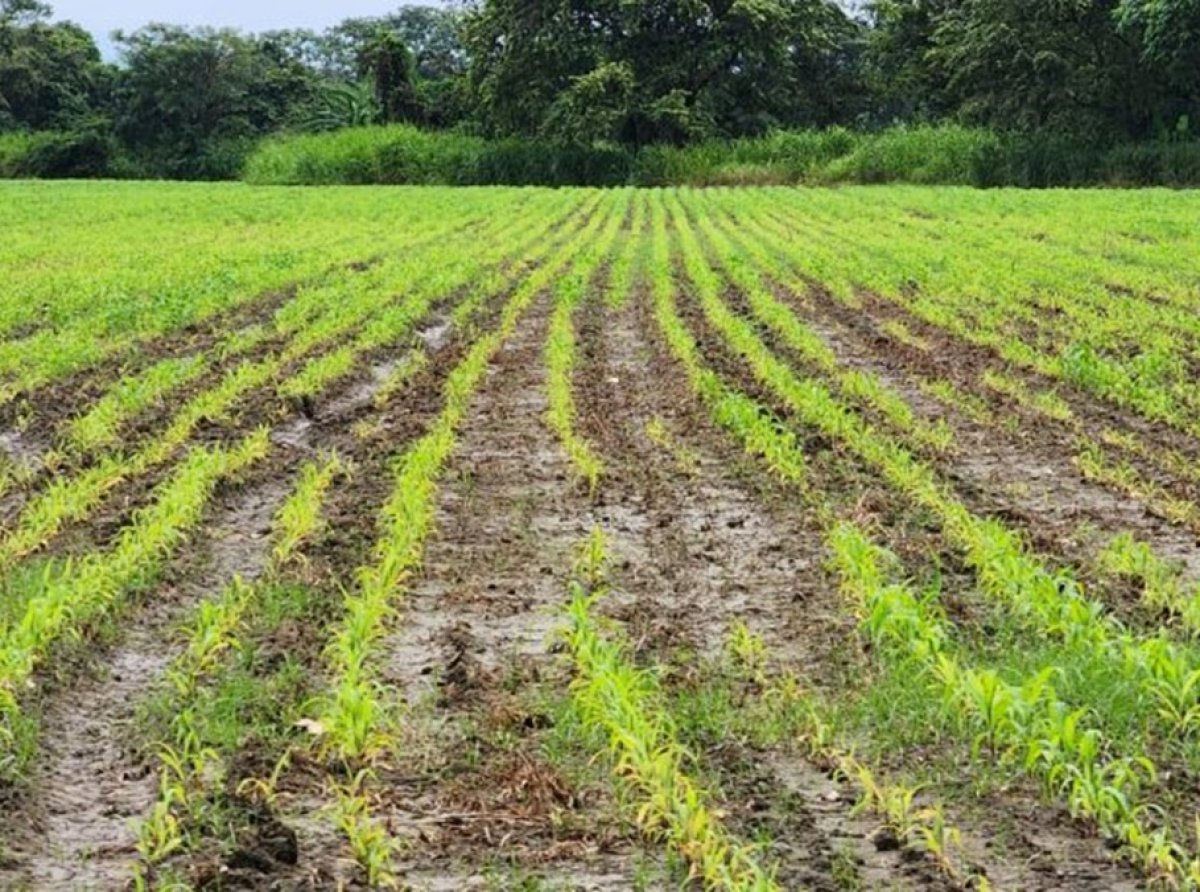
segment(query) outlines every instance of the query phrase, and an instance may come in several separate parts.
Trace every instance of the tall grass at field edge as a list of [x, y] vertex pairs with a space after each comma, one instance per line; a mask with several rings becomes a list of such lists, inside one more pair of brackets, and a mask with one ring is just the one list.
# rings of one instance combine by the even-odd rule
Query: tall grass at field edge
[[473, 185], [621, 185], [629, 182], [631, 155], [620, 148], [562, 149], [519, 140], [490, 140], [458, 133], [424, 131], [408, 125], [346, 129], [324, 134], [287, 135], [266, 140], [247, 161], [243, 178], [251, 184], [276, 185], [352, 185], [375, 184]]
[[1100, 149], [1076, 138], [1051, 134], [998, 134], [987, 130], [950, 125], [895, 128], [875, 133], [860, 133], [837, 127], [822, 131], [779, 131], [761, 137], [710, 141], [684, 146], [649, 146], [637, 152], [616, 146], [566, 148], [517, 139], [493, 140], [457, 133], [424, 131], [407, 125], [348, 129], [325, 134], [282, 135], [265, 141], [251, 154], [243, 174], [247, 182], [260, 185], [363, 185], [367, 184], [599, 186], [736, 185], [829, 185], [843, 183], [909, 183], [935, 185], [1047, 187], [1070, 186], [1200, 186], [1200, 142], [1145, 142]]

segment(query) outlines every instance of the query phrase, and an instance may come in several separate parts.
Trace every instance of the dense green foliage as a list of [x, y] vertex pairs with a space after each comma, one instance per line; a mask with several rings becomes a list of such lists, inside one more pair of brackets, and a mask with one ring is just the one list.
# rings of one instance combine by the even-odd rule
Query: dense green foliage
[[[835, 0], [468, 0], [448, 8], [406, 6], [387, 16], [348, 20], [324, 32], [294, 29], [259, 34], [155, 24], [115, 36], [120, 62], [104, 63], [91, 35], [72, 23], [53, 22], [50, 7], [35, 0], [0, 0], [0, 172], [10, 176], [140, 176], [235, 179], [256, 144], [277, 134], [250, 164], [254, 181], [578, 183], [838, 180], [1050, 185], [1092, 182], [1189, 184], [1197, 182], [1196, 122], [1200, 122], [1200, 0], [869, 0], [852, 13]], [[453, 131], [453, 135], [371, 131], [313, 140], [304, 135], [394, 123]]]
[[[820, 131], [777, 131], [761, 137], [704, 141], [682, 146], [658, 145], [632, 150], [613, 145], [564, 146], [513, 137], [493, 140], [461, 134], [424, 131], [411, 126], [363, 127], [322, 134], [291, 135], [266, 141], [248, 158], [246, 180], [258, 185], [477, 184], [538, 185], [736, 185], [909, 182], [923, 184], [1042, 187], [1099, 184], [1123, 186], [1200, 184], [1200, 143], [1157, 141], [1098, 148], [1085, 140], [1035, 134], [999, 136], [990, 130], [946, 125], [891, 129], [867, 134], [836, 127]], [[4, 162], [0, 142], [0, 171]]]
[[840, 51], [855, 31], [852, 23], [830, 0], [741, 0], [660, 0], [646, 4], [612, 0], [590, 3], [495, 0], [478, 5], [464, 20], [464, 35], [471, 60], [470, 83], [484, 123], [492, 131], [582, 144], [601, 140], [633, 145], [760, 132], [771, 126], [825, 124], [838, 120], [848, 90]]
[[250, 183], [303, 185], [426, 184], [467, 185], [490, 184], [513, 185], [624, 184], [631, 176], [633, 155], [617, 147], [554, 147], [522, 139], [491, 140], [457, 133], [438, 133], [421, 130], [409, 125], [347, 129], [325, 134], [300, 134], [267, 141], [247, 160], [246, 178]]

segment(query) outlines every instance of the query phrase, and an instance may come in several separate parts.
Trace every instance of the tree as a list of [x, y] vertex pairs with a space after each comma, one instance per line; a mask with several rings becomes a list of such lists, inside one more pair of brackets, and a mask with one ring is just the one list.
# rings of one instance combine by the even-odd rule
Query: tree
[[0, 130], [6, 127], [35, 130], [72, 128], [76, 123], [95, 116], [108, 91], [112, 71], [103, 62], [90, 34], [73, 23], [48, 24], [43, 20], [50, 12], [44, 5], [7, 0], [0, 9]]
[[757, 132], [777, 124], [827, 124], [841, 112], [830, 87], [846, 75], [844, 48], [856, 29], [840, 7], [828, 0], [558, 0], [486, 0], [473, 6], [464, 20], [464, 41], [470, 60], [469, 74], [473, 98], [483, 123], [492, 131], [572, 142], [605, 139], [634, 145]]
[[[456, 10], [422, 6], [404, 6], [387, 16], [349, 19], [322, 33], [299, 29], [270, 32], [267, 36], [276, 43], [293, 59], [311, 70], [325, 82], [304, 119], [330, 121], [341, 118], [360, 120], [367, 109], [358, 100], [357, 91], [374, 80], [369, 63], [381, 61], [375, 44], [381, 34], [388, 34], [402, 43], [412, 60], [401, 69], [409, 71], [408, 86], [394, 99], [392, 113], [396, 120], [420, 120], [433, 126], [451, 126], [466, 116], [462, 84], [467, 58], [457, 32], [461, 16]], [[380, 104], [373, 98], [371, 107]]]
[[26, 27], [36, 22], [45, 20], [50, 18], [53, 12], [50, 5], [36, 0], [0, 0], [0, 26], [11, 25]]
[[1120, 29], [1137, 37], [1146, 58], [1166, 64], [1181, 71], [1194, 72], [1200, 69], [1200, 10], [1200, 0], [1122, 0], [1115, 12]]
[[1170, 89], [1157, 117], [1158, 129], [1169, 129], [1186, 133], [1192, 125], [1200, 124], [1200, 0], [1122, 0], [1115, 13], [1119, 31], [1135, 42], [1145, 63], [1155, 69]]
[[151, 163], [152, 168], [165, 175], [201, 177], [236, 174], [242, 153], [256, 137], [280, 128], [294, 108], [310, 97], [314, 88], [313, 74], [297, 62], [278, 43], [242, 35], [234, 30], [192, 29], [155, 23], [131, 34], [117, 34], [125, 65], [119, 81], [117, 101], [118, 131], [125, 142]]
[[396, 32], [381, 28], [363, 48], [359, 63], [361, 77], [370, 79], [373, 84], [375, 97], [382, 119], [387, 122], [418, 121], [421, 116], [415, 88], [415, 65], [411, 51]]
[[870, 25], [862, 62], [864, 77], [875, 100], [875, 113], [884, 124], [897, 120], [935, 120], [951, 113], [942, 75], [930, 62], [929, 55], [939, 19], [951, 4], [951, 0], [875, 0], [865, 7]]
[[467, 66], [465, 52], [458, 35], [461, 17], [457, 10], [423, 6], [402, 6], [391, 14], [379, 17], [349, 18], [320, 36], [319, 66], [324, 73], [336, 78], [351, 79], [356, 76], [362, 54], [381, 30], [394, 33], [412, 53], [418, 78], [429, 80], [453, 78], [462, 74]]
[[1141, 136], [1147, 133], [1160, 92], [1158, 86], [1139, 62], [1137, 49], [1117, 32], [1113, 14], [1117, 0], [967, 0], [950, 6], [939, 16], [929, 57], [941, 74], [949, 98], [966, 120], [996, 126], [1033, 130], [1056, 129], [1096, 139], [1117, 135]]

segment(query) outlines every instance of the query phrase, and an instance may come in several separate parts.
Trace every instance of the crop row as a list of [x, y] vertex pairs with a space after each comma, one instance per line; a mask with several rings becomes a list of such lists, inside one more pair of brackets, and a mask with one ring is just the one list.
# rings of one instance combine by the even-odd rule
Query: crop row
[[[1045, 219], [1046, 228], [1016, 237], [981, 214], [973, 227], [954, 226], [955, 210], [944, 205], [928, 207], [915, 195], [907, 208], [900, 203], [868, 201], [860, 192], [836, 197], [816, 192], [799, 208], [774, 190], [730, 200], [726, 193], [713, 201], [797, 246], [796, 259], [810, 277], [850, 304], [857, 304], [856, 289], [868, 289], [965, 341], [992, 349], [1006, 360], [1193, 434], [1199, 429], [1200, 393], [1192, 382], [1188, 364], [1200, 355], [1197, 324], [1185, 303], [1187, 280], [1174, 269], [1121, 261], [1109, 244], [1093, 245], [1084, 250], [1059, 246], [1074, 223], [1063, 217]], [[1125, 244], [1121, 254], [1137, 255], [1141, 250]], [[946, 240], [953, 239], [956, 250], [946, 251]]]
[[190, 834], [205, 824], [211, 799], [223, 790], [226, 754], [217, 750], [208, 742], [203, 723], [203, 697], [228, 670], [230, 653], [247, 645], [243, 639], [249, 619], [263, 608], [264, 594], [269, 587], [279, 585], [290, 563], [302, 559], [302, 547], [320, 531], [323, 500], [337, 479], [346, 472], [343, 462], [333, 455], [303, 465], [291, 494], [274, 517], [269, 564], [261, 578], [250, 582], [235, 576], [216, 599], [200, 603], [187, 627], [185, 646], [166, 669], [164, 681], [173, 717], [166, 738], [157, 742], [159, 796], [138, 827], [138, 850], [142, 860], [137, 872], [142, 879], [159, 864], [189, 847]]
[[21, 700], [36, 671], [61, 642], [84, 635], [90, 624], [115, 609], [128, 593], [146, 585], [198, 524], [217, 485], [264, 458], [270, 448], [266, 430], [261, 428], [231, 448], [194, 449], [166, 482], [160, 486], [151, 505], [139, 511], [110, 548], [59, 568], [49, 564], [39, 590], [22, 605], [19, 615], [0, 629], [0, 771], [10, 776], [21, 772], [35, 744], [32, 728], [21, 709]]
[[[1144, 720], [1157, 724], [1162, 734], [1189, 740], [1195, 714], [1195, 661], [1191, 651], [1160, 636], [1142, 637], [1125, 629], [1084, 593], [1081, 584], [1064, 572], [1052, 572], [1027, 551], [1017, 535], [997, 521], [974, 516], [937, 478], [935, 473], [905, 449], [840, 404], [822, 383], [801, 377], [769, 352], [750, 323], [734, 314], [720, 298], [724, 287], [678, 208], [673, 208], [672, 218], [687, 279], [709, 325], [746, 361], [749, 372], [788, 409], [790, 418], [825, 435], [881, 474], [893, 487], [938, 517], [948, 542], [959, 548], [983, 589], [1033, 630], [1059, 640], [1068, 651], [1089, 651], [1140, 692]], [[1062, 785], [1063, 766], [1054, 769], [1050, 792], [1062, 793], [1081, 814], [1086, 814], [1123, 841], [1152, 876], [1165, 869], [1178, 879], [1192, 871], [1185, 847], [1170, 838], [1166, 829], [1147, 823], [1145, 810], [1116, 813], [1104, 810], [1116, 791], [1140, 791], [1156, 776], [1144, 751], [1121, 757], [1107, 767], [1089, 734], [1076, 768], [1084, 778], [1099, 779], [1089, 794]], [[676, 311], [669, 281], [667, 241], [669, 234], [658, 212], [651, 275], [658, 283], [656, 301], [664, 336], [691, 379], [699, 397], [700, 350]], [[804, 461], [789, 430], [772, 426], [761, 433], [775, 440], [775, 450]], [[1076, 724], [1081, 714], [1077, 705], [1062, 712]], [[882, 614], [902, 616], [902, 605], [891, 604]], [[1045, 688], [1040, 688], [1034, 700], [1043, 703]], [[743, 432], [738, 438], [748, 445], [752, 440]]]
[[561, 275], [570, 275], [582, 248], [603, 232], [607, 216], [598, 212], [542, 265], [526, 276], [505, 302], [496, 328], [477, 339], [446, 381], [444, 407], [427, 432], [404, 451], [395, 464], [392, 494], [379, 515], [380, 535], [372, 562], [357, 571], [355, 588], [345, 598], [345, 614], [334, 633], [327, 652], [329, 687], [318, 718], [328, 753], [352, 768], [350, 783], [335, 783], [338, 821], [370, 883], [384, 886], [394, 881], [393, 856], [394, 844], [372, 812], [370, 761], [391, 747], [390, 717], [394, 710], [393, 694], [379, 682], [378, 645], [396, 611], [410, 577], [420, 565], [426, 539], [433, 524], [439, 480], [454, 449], [473, 396], [482, 381], [491, 360], [520, 323], [532, 303]]
[[[4, 268], [13, 272], [6, 283], [7, 298], [0, 312], [0, 332], [32, 330], [0, 344], [0, 402], [101, 360], [133, 350], [188, 327], [215, 319], [264, 295], [302, 282], [346, 275], [346, 257], [362, 261], [428, 242], [431, 235], [451, 232], [512, 209], [512, 199], [497, 193], [482, 192], [451, 204], [441, 195], [424, 196], [407, 207], [367, 196], [361, 201], [330, 205], [331, 197], [306, 199], [263, 196], [248, 220], [236, 218], [247, 213], [243, 200], [237, 202], [233, 222], [227, 219], [231, 209], [207, 196], [179, 196], [180, 202], [152, 201], [169, 212], [130, 213], [137, 204], [126, 201], [114, 207], [115, 216], [102, 226], [83, 226], [79, 233], [65, 231], [71, 224], [57, 220], [58, 249], [38, 238], [28, 247], [12, 246], [2, 255]], [[269, 208], [284, 210], [291, 204], [291, 224], [284, 226], [266, 214]], [[378, 220], [385, 211], [396, 216], [383, 226]], [[80, 220], [92, 218], [76, 211]]]
[[[246, 360], [231, 368], [215, 385], [191, 398], [167, 422], [165, 428], [131, 454], [111, 453], [75, 476], [57, 476], [44, 491], [30, 498], [7, 535], [0, 539], [0, 568], [43, 546], [66, 522], [83, 520], [120, 482], [138, 477], [167, 462], [203, 423], [221, 421], [263, 387], [273, 383], [278, 394], [314, 397], [350, 373], [359, 357], [380, 346], [400, 341], [429, 311], [436, 299], [472, 286], [494, 289], [498, 284], [488, 273], [489, 252], [482, 252], [479, 260], [454, 264], [454, 253], [463, 247], [453, 241], [439, 250], [397, 263], [391, 273], [356, 295], [316, 288], [285, 308], [301, 307], [288, 316], [287, 326], [292, 338], [287, 347], [257, 360]], [[314, 358], [289, 374], [296, 362], [356, 327], [361, 329], [359, 336], [343, 347]], [[544, 234], [545, 220], [536, 231], [535, 237]]]

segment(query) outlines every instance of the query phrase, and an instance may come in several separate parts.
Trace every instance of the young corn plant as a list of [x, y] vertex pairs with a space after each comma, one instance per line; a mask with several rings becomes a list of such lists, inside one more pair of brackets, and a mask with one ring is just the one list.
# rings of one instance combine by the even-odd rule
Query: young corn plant
[[646, 838], [662, 841], [689, 864], [690, 877], [709, 889], [766, 891], [777, 889], [772, 870], [761, 866], [756, 850], [733, 839], [707, 803], [707, 797], [686, 772], [687, 755], [680, 745], [653, 672], [634, 667], [621, 643], [606, 636], [593, 608], [605, 596], [603, 535], [595, 531], [583, 545], [576, 580], [571, 583], [565, 636], [576, 674], [571, 689], [573, 702], [585, 725], [604, 735], [616, 775], [637, 791], [636, 822]]
[[1087, 725], [1087, 712], [1070, 710], [1055, 694], [1051, 685], [1053, 668], [1034, 675], [1020, 686], [1001, 680], [993, 670], [962, 665], [955, 653], [943, 617], [904, 585], [886, 583], [883, 567], [895, 565], [895, 559], [874, 545], [852, 524], [839, 524], [829, 536], [835, 565], [848, 598], [871, 622], [865, 626], [879, 652], [906, 668], [914, 662], [929, 684], [937, 688], [966, 733], [970, 733], [976, 753], [982, 748], [1009, 758], [1023, 753], [1023, 768], [1041, 781], [1048, 796], [1062, 799], [1073, 816], [1093, 823], [1101, 832], [1115, 840], [1129, 859], [1149, 874], [1160, 872], [1164, 840], [1175, 857], [1174, 879], [1183, 881], [1188, 853], [1154, 824], [1155, 807], [1146, 798], [1146, 788], [1154, 783], [1157, 768], [1145, 753], [1115, 756], [1100, 731]]
[[609, 223], [596, 245], [579, 260], [571, 274], [560, 279], [555, 288], [555, 306], [551, 318], [545, 353], [547, 371], [548, 421], [560, 440], [573, 468], [586, 485], [590, 496], [595, 497], [603, 469], [602, 463], [592, 447], [576, 430], [576, 409], [572, 386], [572, 376], [577, 357], [577, 340], [573, 319], [575, 312], [587, 296], [588, 289], [605, 257], [610, 253], [615, 243], [621, 216], [610, 209]]
[[391, 889], [400, 886], [393, 864], [400, 848], [386, 828], [372, 816], [369, 802], [364, 791], [370, 780], [370, 772], [363, 768], [348, 784], [335, 786], [335, 815], [339, 828], [347, 840], [356, 863], [361, 867], [366, 884], [373, 889]]
[[647, 438], [654, 444], [664, 451], [672, 456], [677, 467], [689, 476], [693, 476], [698, 473], [701, 462], [699, 455], [679, 441], [672, 433], [662, 418], [656, 416], [646, 421], [645, 430]]
[[[221, 794], [226, 756], [206, 744], [198, 707], [204, 694], [220, 679], [233, 654], [245, 645], [243, 639], [247, 621], [261, 601], [264, 586], [272, 584], [282, 569], [298, 558], [298, 551], [318, 530], [322, 508], [331, 487], [342, 470], [342, 464], [333, 456], [309, 463], [301, 469], [291, 495], [276, 514], [273, 523], [271, 560], [262, 580], [250, 584], [236, 576], [216, 600], [203, 602], [196, 610], [187, 629], [187, 646], [175, 657], [164, 672], [174, 717], [166, 737], [158, 743], [159, 797], [139, 826], [139, 850], [142, 860], [137, 869], [142, 882], [150, 882], [161, 864], [176, 854], [191, 847], [189, 833], [204, 824], [206, 812]], [[278, 770], [288, 763], [286, 752]], [[240, 796], [250, 792], [239, 788]]]
[[276, 519], [276, 542], [273, 552], [273, 558], [276, 564], [281, 564], [292, 558], [302, 557], [301, 546], [321, 532], [321, 509], [326, 495], [335, 482], [347, 474], [346, 464], [335, 454], [331, 454], [315, 462], [306, 464], [303, 468], [295, 490], [282, 507]]
[[569, 237], [547, 263], [528, 274], [504, 303], [496, 329], [478, 338], [449, 375], [444, 388], [444, 407], [427, 432], [395, 460], [392, 493], [379, 515], [379, 536], [371, 563], [359, 569], [354, 588], [345, 595], [345, 612], [326, 650], [330, 686], [318, 704], [323, 752], [356, 773], [356, 782], [339, 792], [339, 818], [361, 868], [382, 883], [392, 876], [390, 858], [393, 848], [381, 825], [372, 815], [370, 764], [396, 745], [396, 695], [379, 681], [377, 644], [395, 615], [411, 574], [420, 566], [427, 538], [433, 527], [439, 482], [453, 451], [473, 398], [494, 356], [513, 333], [532, 303], [558, 276], [571, 274], [581, 246], [594, 239], [605, 216], [598, 213]]

